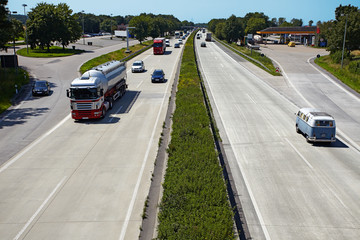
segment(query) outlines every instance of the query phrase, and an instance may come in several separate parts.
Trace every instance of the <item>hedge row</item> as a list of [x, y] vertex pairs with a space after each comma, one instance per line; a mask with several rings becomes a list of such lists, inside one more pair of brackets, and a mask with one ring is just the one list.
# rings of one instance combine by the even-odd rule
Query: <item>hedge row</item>
[[159, 212], [158, 239], [234, 239], [232, 211], [228, 201], [226, 189], [218, 159], [210, 126], [210, 122], [200, 87], [200, 80], [197, 73], [193, 44], [193, 33], [186, 43], [183, 55], [177, 94], [176, 95], [176, 109], [174, 113], [171, 140], [168, 149], [168, 164], [163, 185], [164, 190]]

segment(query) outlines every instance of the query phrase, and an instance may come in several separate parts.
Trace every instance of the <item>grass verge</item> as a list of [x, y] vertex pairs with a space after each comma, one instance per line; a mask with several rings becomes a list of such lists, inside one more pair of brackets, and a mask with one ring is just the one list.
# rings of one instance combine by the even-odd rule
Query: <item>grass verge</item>
[[178, 89], [176, 96], [176, 109], [173, 115], [173, 121], [171, 139], [168, 149], [168, 163], [163, 186], [164, 190], [159, 212], [158, 239], [234, 239], [233, 222], [233, 214], [229, 204], [226, 189], [218, 159], [218, 154], [215, 149], [213, 137], [210, 128], [210, 120], [208, 116], [200, 86], [200, 79], [197, 73], [193, 42], [194, 32], [186, 42], [181, 65]]
[[153, 44], [153, 41], [149, 40], [150, 41], [146, 41], [141, 44], [134, 45], [129, 47], [131, 51], [131, 53], [126, 53], [126, 48], [123, 48], [119, 50], [106, 54], [100, 56], [90, 60], [83, 64], [80, 68], [80, 72], [83, 73], [93, 68], [94, 67], [109, 61], [114, 60], [119, 60], [124, 59], [127, 57], [131, 56], [133, 57], [137, 55], [133, 53], [137, 53], [137, 51], [139, 55], [141, 50], [145, 49]]
[[[276, 72], [276, 69], [272, 62], [269, 58], [254, 50], [252, 51], [246, 47], [242, 46], [240, 46], [235, 43], [228, 44], [224, 39], [223, 41], [217, 40], [225, 46], [232, 50], [234, 50], [232, 48], [236, 49], [236, 50], [241, 52], [242, 54], [239, 53], [235, 51], [235, 53], [236, 53], [250, 62], [274, 76], [279, 76], [282, 75], [278, 72]], [[258, 61], [263, 64], [266, 68], [265, 68], [255, 61], [253, 59], [257, 60]]]
[[28, 73], [24, 70], [20, 68], [16, 71], [16, 69], [10, 68], [0, 68], [0, 113], [4, 112], [7, 109], [11, 106], [11, 100], [14, 95], [15, 95], [16, 91], [15, 85], [17, 85], [17, 89], [19, 89], [24, 85], [28, 83], [29, 83], [29, 78]]
[[55, 46], [51, 46], [49, 51], [48, 53], [47, 49], [42, 49], [38, 48], [34, 49], [28, 48], [29, 53], [27, 53], [27, 48], [23, 48], [17, 51], [17, 54], [22, 56], [29, 57], [42, 58], [61, 57], [70, 56], [75, 54], [79, 54], [83, 52], [84, 52], [84, 50], [74, 49], [70, 49], [66, 48], [64, 49], [61, 47]]
[[[341, 70], [341, 64], [333, 63], [329, 54], [328, 56], [323, 56], [319, 58], [315, 59], [315, 63], [329, 72], [336, 77], [341, 81], [353, 89], [357, 92], [360, 93], [360, 58], [356, 58], [349, 63], [351, 64], [346, 65], [345, 64]], [[359, 67], [352, 69], [350, 67], [356, 65]]]

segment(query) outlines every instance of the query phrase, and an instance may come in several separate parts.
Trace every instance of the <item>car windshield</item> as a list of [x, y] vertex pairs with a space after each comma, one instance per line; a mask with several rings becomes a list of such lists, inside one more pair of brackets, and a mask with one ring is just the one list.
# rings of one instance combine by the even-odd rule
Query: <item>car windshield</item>
[[158, 70], [154, 71], [153, 75], [160, 76], [158, 75], [162, 75], [162, 71], [161, 70]]
[[46, 82], [35, 82], [35, 87], [46, 87]]
[[80, 99], [95, 99], [99, 97], [98, 94], [97, 89], [95, 88], [71, 88], [71, 98]]
[[164, 45], [161, 43], [155, 43], [154, 42], [153, 47], [162, 47]]
[[133, 66], [141, 66], [142, 65], [141, 62], [135, 62], [134, 61]]

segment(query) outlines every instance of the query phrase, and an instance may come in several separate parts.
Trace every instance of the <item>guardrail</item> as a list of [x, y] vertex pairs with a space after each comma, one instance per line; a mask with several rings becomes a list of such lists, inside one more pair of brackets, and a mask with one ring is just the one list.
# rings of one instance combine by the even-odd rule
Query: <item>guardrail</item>
[[231, 49], [236, 52], [240, 54], [246, 58], [249, 58], [250, 60], [255, 62], [260, 65], [269, 72], [271, 72], [266, 66], [259, 61], [245, 54], [229, 45], [223, 42], [218, 40], [217, 38], [213, 36], [213, 38], [215, 41], [220, 43]]

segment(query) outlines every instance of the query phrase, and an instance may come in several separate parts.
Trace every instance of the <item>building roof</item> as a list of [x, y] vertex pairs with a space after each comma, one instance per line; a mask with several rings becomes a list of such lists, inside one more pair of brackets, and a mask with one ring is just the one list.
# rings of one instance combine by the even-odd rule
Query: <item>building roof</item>
[[307, 26], [303, 27], [270, 27], [260, 31], [257, 31], [258, 34], [310, 34], [308, 33], [313, 34], [317, 33], [317, 27], [315, 26]]

